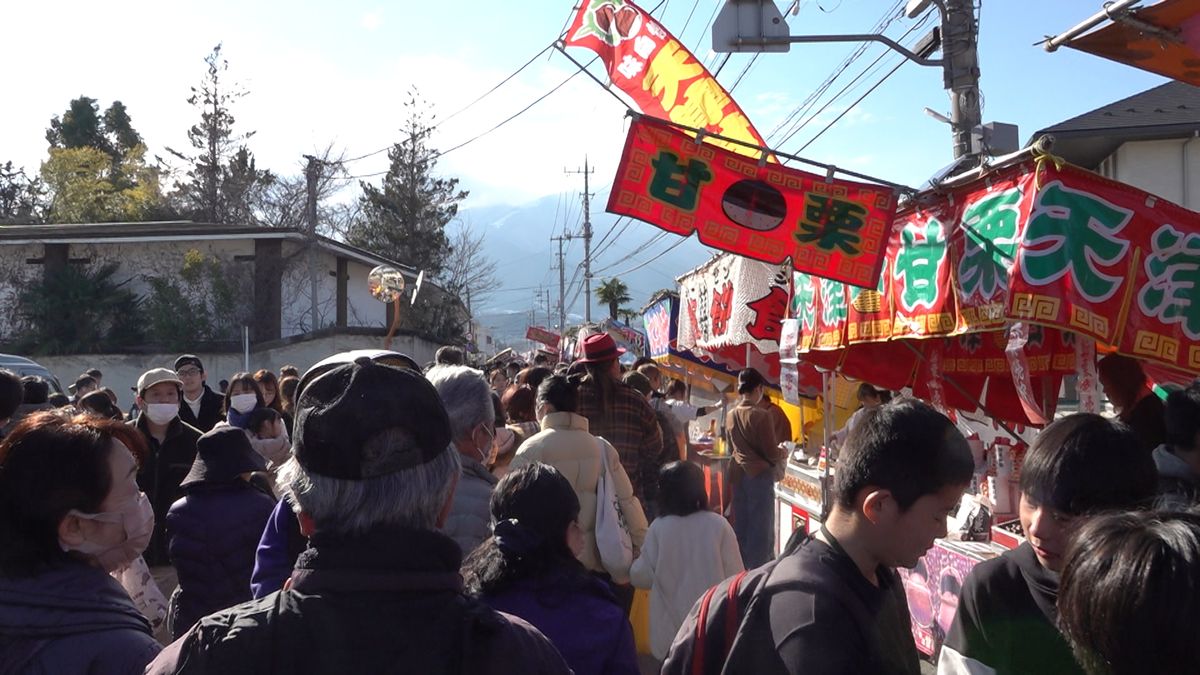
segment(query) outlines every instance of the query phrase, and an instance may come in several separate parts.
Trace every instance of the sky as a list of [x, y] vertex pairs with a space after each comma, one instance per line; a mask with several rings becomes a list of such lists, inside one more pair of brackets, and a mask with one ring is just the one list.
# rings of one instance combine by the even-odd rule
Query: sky
[[[433, 146], [445, 150], [480, 135], [561, 83], [577, 68], [553, 50], [540, 56], [511, 81], [472, 107], [459, 111], [557, 39], [572, 11], [570, 0], [525, 0], [521, 3], [252, 0], [61, 2], [8, 4], [0, 21], [0, 41], [11, 59], [5, 75], [6, 102], [0, 108], [0, 158], [35, 172], [46, 157], [45, 127], [80, 94], [97, 98], [102, 108], [121, 99], [153, 154], [166, 157], [165, 147], [186, 148], [186, 129], [199, 119], [185, 99], [204, 74], [203, 59], [218, 42], [230, 64], [228, 75], [250, 92], [233, 107], [238, 131], [256, 131], [248, 144], [262, 166], [281, 174], [300, 174], [301, 156], [331, 145], [352, 158], [384, 148], [396, 140], [409, 90], [415, 86], [442, 123], [430, 139]], [[1033, 43], [1071, 27], [1099, 9], [1100, 0], [983, 0], [980, 16], [980, 64], [985, 120], [1019, 124], [1022, 143], [1036, 130], [1162, 83], [1164, 78], [1068, 49], [1049, 54]], [[580, 177], [563, 174], [588, 158], [599, 186], [612, 181], [626, 129], [625, 106], [588, 77], [580, 75], [513, 121], [441, 157], [437, 171], [458, 178], [471, 193], [464, 207], [518, 205], [546, 196], [580, 191]], [[782, 133], [767, 138], [773, 146], [814, 159], [908, 185], [919, 185], [952, 158], [949, 127], [922, 112], [925, 106], [946, 114], [949, 107], [940, 69], [906, 63], [852, 110], [846, 108], [902, 58], [889, 53], [861, 80], [780, 146]], [[732, 92], [761, 133], [768, 134], [856, 48], [851, 44], [794, 45], [789, 53], [762, 54]], [[797, 14], [787, 18], [793, 34], [868, 33], [894, 4], [893, 0], [801, 0]], [[722, 0], [665, 0], [654, 15], [714, 71], [725, 57], [712, 53], [708, 26]], [[821, 105], [886, 50], [874, 45], [830, 87]], [[735, 53], [717, 77], [729, 89], [754, 56]], [[387, 158], [380, 154], [350, 164], [351, 174], [364, 176], [385, 170]], [[897, 39], [919, 21], [899, 18], [886, 32]], [[640, 222], [627, 236], [640, 242], [656, 230]], [[646, 260], [672, 243], [672, 234], [644, 252]], [[573, 49], [573, 56], [586, 63], [592, 53]], [[818, 132], [841, 113], [843, 117], [817, 138]], [[928, 26], [903, 39], [907, 43], [928, 31]], [[350, 181], [343, 198], [353, 198], [356, 186]]]

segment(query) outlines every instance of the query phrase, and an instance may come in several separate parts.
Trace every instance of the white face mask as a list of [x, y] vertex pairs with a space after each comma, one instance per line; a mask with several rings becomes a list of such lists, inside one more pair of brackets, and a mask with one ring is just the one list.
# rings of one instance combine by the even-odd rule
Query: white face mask
[[147, 405], [145, 413], [150, 421], [159, 425], [165, 425], [172, 421], [179, 413], [179, 408], [178, 404], [151, 403]]
[[144, 552], [152, 536], [155, 522], [153, 508], [144, 492], [139, 492], [137, 498], [129, 501], [116, 511], [88, 514], [73, 510], [67, 513], [81, 519], [122, 524], [124, 539], [116, 544], [108, 545], [86, 540], [77, 546], [72, 547], [59, 541], [64, 552], [73, 550], [94, 558], [108, 572], [123, 568]]
[[240, 394], [231, 396], [230, 401], [231, 407], [238, 412], [245, 414], [254, 410], [257, 405], [257, 396], [252, 393], [248, 394]]

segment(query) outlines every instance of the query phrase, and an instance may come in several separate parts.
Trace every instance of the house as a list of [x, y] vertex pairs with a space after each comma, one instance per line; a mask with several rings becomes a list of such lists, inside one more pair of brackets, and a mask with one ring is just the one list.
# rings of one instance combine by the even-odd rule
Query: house
[[1200, 87], [1172, 81], [1085, 113], [1036, 132], [1030, 141], [1047, 134], [1054, 137], [1052, 153], [1078, 165], [1120, 182], [1139, 188], [1190, 209], [1200, 211]]
[[[49, 272], [69, 266], [87, 269], [116, 266], [112, 279], [141, 298], [142, 314], [160, 306], [196, 308], [177, 317], [183, 338], [166, 342], [149, 333], [142, 342], [95, 354], [37, 356], [61, 380], [72, 381], [85, 367], [99, 367], [122, 395], [129, 390], [119, 384], [154, 366], [171, 365], [175, 354], [188, 350], [204, 357], [211, 385], [240, 369], [277, 368], [289, 362], [303, 369], [330, 353], [355, 348], [382, 347], [395, 304], [377, 301], [368, 290], [368, 273], [379, 264], [399, 268], [407, 282], [394, 349], [405, 352], [421, 363], [431, 361], [439, 341], [411, 330], [411, 294], [419, 272], [367, 251], [320, 235], [314, 239], [299, 229], [170, 221], [161, 222], [0, 226], [0, 346], [13, 344], [27, 328], [20, 310], [22, 291], [41, 282]], [[419, 305], [445, 304], [465, 322], [466, 310], [435, 283], [422, 282]], [[316, 322], [313, 318], [313, 271], [316, 278]], [[62, 313], [74, 310], [64, 298]], [[315, 251], [315, 266], [310, 267], [310, 251]]]

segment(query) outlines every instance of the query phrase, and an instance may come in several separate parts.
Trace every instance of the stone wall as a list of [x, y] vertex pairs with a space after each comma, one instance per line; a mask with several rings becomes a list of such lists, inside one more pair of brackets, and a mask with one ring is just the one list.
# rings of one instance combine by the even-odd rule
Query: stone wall
[[[103, 374], [103, 385], [111, 388], [118, 394], [122, 408], [128, 410], [133, 401], [132, 387], [143, 372], [156, 367], [172, 367], [177, 354], [84, 354], [80, 355], [43, 356], [33, 358], [53, 373], [66, 389], [85, 369], [98, 368]], [[383, 337], [378, 335], [333, 334], [311, 339], [303, 339], [251, 349], [249, 361], [249, 371], [265, 368], [277, 372], [282, 365], [296, 365], [302, 373], [315, 363], [332, 354], [354, 349], [382, 349]], [[243, 353], [202, 353], [197, 354], [205, 364], [207, 382], [216, 391], [218, 381], [245, 369]], [[439, 345], [417, 336], [398, 335], [393, 340], [392, 349], [407, 354], [423, 365], [431, 361]]]

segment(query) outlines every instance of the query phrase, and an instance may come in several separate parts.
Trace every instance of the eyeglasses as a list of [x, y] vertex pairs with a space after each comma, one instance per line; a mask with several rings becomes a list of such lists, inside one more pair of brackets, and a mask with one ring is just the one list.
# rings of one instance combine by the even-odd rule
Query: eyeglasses
[[202, 374], [203, 371], [198, 368], [192, 367], [186, 367], [176, 371], [176, 375], [181, 377], [190, 376], [196, 376]]

